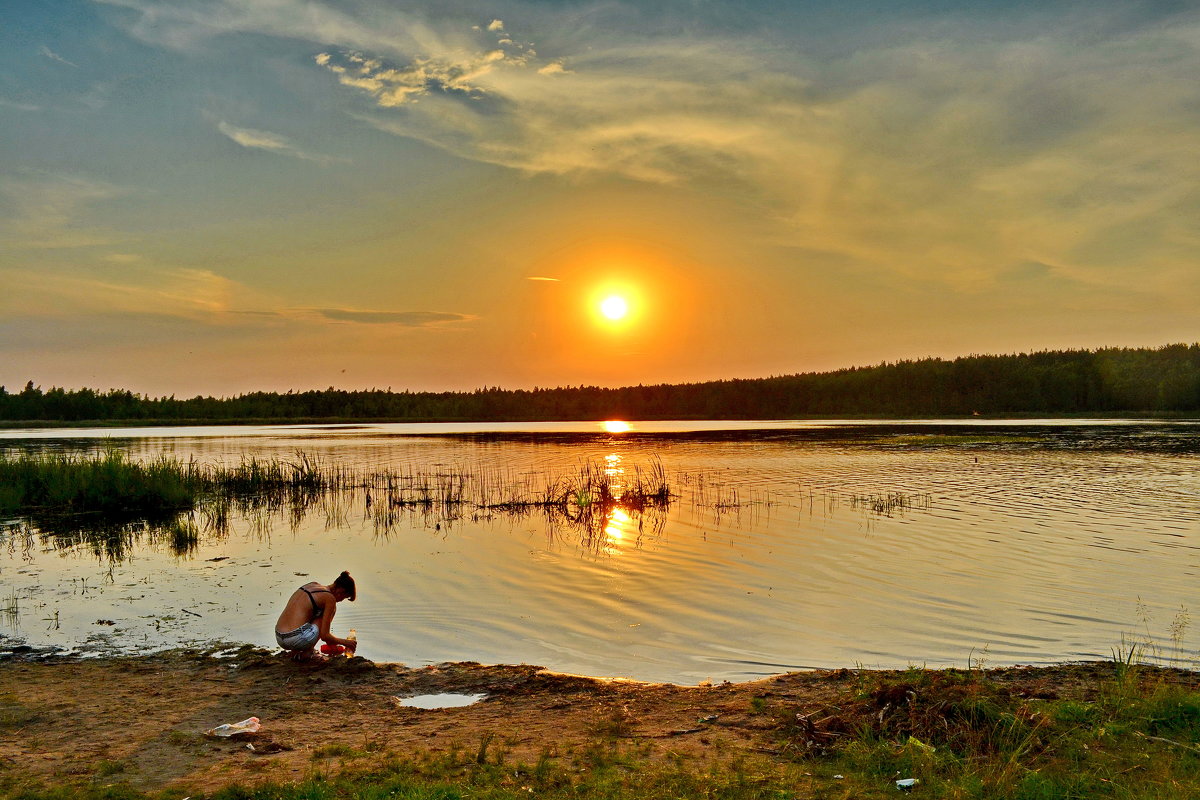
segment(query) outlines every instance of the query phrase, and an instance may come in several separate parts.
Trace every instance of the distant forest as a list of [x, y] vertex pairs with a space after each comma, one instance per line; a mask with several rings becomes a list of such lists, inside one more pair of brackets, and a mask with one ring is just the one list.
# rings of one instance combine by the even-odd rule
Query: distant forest
[[209, 421], [334, 420], [463, 421], [618, 419], [783, 419], [809, 416], [872, 415], [900, 416], [1029, 413], [1054, 414], [1200, 412], [1200, 344], [1176, 344], [1158, 348], [1052, 351], [1014, 355], [978, 355], [946, 360], [930, 358], [827, 372], [685, 384], [642, 385], [614, 388], [586, 386], [523, 390], [484, 388], [470, 392], [350, 391], [332, 389], [281, 393], [255, 392], [234, 397], [147, 397], [124, 390], [42, 389], [31, 382], [17, 393], [0, 386], [0, 421]]

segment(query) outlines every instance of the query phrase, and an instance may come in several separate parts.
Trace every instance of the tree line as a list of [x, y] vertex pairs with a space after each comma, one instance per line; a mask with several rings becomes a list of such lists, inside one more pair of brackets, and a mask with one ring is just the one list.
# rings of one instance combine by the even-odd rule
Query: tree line
[[876, 415], [895, 416], [1039, 413], [1200, 412], [1200, 344], [1174, 344], [1161, 347], [1050, 351], [1010, 355], [972, 355], [949, 360], [930, 358], [829, 371], [762, 378], [608, 388], [589, 386], [524, 389], [484, 388], [469, 392], [427, 392], [336, 389], [249, 393], [231, 397], [150, 397], [123, 390], [40, 388], [31, 381], [18, 393], [0, 386], [0, 421], [208, 421], [358, 419], [417, 421], [461, 421], [708, 418], [717, 419], [782, 419], [818, 415]]

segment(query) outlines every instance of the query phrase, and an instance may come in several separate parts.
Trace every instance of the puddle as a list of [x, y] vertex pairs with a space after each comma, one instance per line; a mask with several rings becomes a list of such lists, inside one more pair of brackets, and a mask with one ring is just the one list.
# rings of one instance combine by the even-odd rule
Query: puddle
[[469, 706], [487, 697], [487, 694], [471, 694], [441, 693], [415, 696], [411, 697], [399, 697], [395, 698], [404, 706], [426, 709], [436, 709]]

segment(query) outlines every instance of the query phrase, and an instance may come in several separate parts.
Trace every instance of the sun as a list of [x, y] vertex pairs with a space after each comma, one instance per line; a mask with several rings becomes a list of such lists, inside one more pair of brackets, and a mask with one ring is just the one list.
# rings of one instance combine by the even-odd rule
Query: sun
[[601, 313], [605, 318], [613, 321], [617, 321], [626, 317], [629, 311], [629, 305], [626, 299], [619, 295], [610, 295], [601, 301], [599, 308]]

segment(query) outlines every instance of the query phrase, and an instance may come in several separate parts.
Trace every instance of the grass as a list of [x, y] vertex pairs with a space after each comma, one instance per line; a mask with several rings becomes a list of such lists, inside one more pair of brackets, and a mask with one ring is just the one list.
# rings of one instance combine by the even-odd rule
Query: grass
[[853, 493], [850, 497], [851, 508], [866, 510], [878, 516], [885, 516], [890, 517], [898, 513], [902, 514], [914, 510], [928, 510], [932, 502], [931, 495], [924, 493], [887, 492], [889, 493], [862, 495]]
[[39, 717], [38, 711], [25, 706], [16, 695], [9, 693], [0, 694], [0, 733], [11, 733], [19, 730]]
[[171, 513], [193, 507], [199, 486], [197, 477], [190, 466], [167, 458], [144, 464], [132, 461], [119, 451], [112, 451], [98, 456], [80, 456], [24, 453], [0, 456], [0, 515], [50, 513], [66, 515], [87, 513], [111, 516], [133, 515], [146, 516]]
[[10, 590], [9, 596], [0, 600], [0, 619], [10, 626], [15, 626], [20, 618], [20, 604], [19, 599], [15, 591]]
[[610, 518], [618, 512], [638, 517], [668, 508], [674, 497], [661, 461], [619, 472], [598, 461], [583, 464], [572, 474], [553, 476], [508, 473], [485, 467], [366, 472], [320, 461], [300, 452], [292, 460], [245, 460], [235, 465], [205, 464], [164, 457], [148, 462], [134, 461], [117, 449], [98, 454], [0, 453], [0, 519], [22, 518], [52, 538], [56, 548], [90, 547], [98, 556], [121, 561], [137, 540], [148, 536], [182, 557], [194, 552], [205, 532], [222, 536], [237, 515], [263, 520], [278, 512], [289, 516], [295, 525], [311, 508], [320, 507], [333, 519], [344, 512], [346, 501], [360, 494], [377, 532], [387, 533], [411, 514], [421, 515], [429, 526], [446, 524], [467, 516], [544, 514], [552, 527], [568, 527], [585, 533], [585, 541], [601, 542]]
[[264, 783], [228, 786], [208, 795], [180, 790], [146, 794], [120, 781], [125, 775], [104, 763], [96, 775], [118, 781], [109, 786], [93, 785], [18, 791], [8, 796], [29, 800], [57, 800], [71, 797], [86, 800], [132, 800], [140, 798], [230, 800], [379, 800], [394, 798], [406, 800], [511, 800], [535, 797], [557, 800], [665, 800], [672, 797], [681, 800], [790, 800], [797, 796], [793, 786], [805, 780], [797, 766], [757, 760], [734, 759], [707, 765], [692, 765], [682, 759], [647, 767], [635, 746], [625, 748], [599, 744], [576, 753], [560, 755], [544, 754], [534, 763], [524, 763], [484, 748], [453, 748], [448, 752], [410, 756], [388, 753], [369, 767], [351, 766], [334, 770], [328, 765], [315, 767], [307, 778], [293, 783]]
[[[206, 797], [212, 800], [307, 800], [406, 798], [410, 800], [504, 800], [533, 797], [555, 800], [788, 800], [896, 798], [896, 779], [916, 778], [913, 796], [959, 800], [1200, 799], [1200, 697], [1194, 677], [1182, 671], [1146, 666], [1120, 653], [1105, 668], [1089, 667], [1054, 678], [1021, 679], [1019, 670], [924, 670], [857, 673], [856, 681], [829, 708], [801, 709], [787, 698], [754, 698], [753, 711], [774, 718], [778, 747], [769, 751], [687, 758], [670, 753], [651, 759], [654, 744], [633, 734], [625, 710], [617, 706], [598, 713], [591, 743], [575, 749], [545, 751], [533, 764], [515, 760], [497, 743], [505, 732], [486, 733], [475, 743], [439, 751], [397, 753], [381, 747], [328, 746], [314, 752], [309, 776], [292, 783], [232, 785], [206, 795], [181, 790], [143, 796], [123, 783], [135, 779], [124, 762], [100, 763], [95, 773], [113, 784], [19, 790], [8, 795], [29, 800], [80, 798]], [[14, 697], [3, 696], [0, 705], [17, 706]]]
[[823, 762], [845, 776], [846, 797], [890, 796], [882, 789], [898, 778], [917, 778], [923, 794], [930, 797], [1029, 800], [1064, 798], [1200, 798], [1200, 693], [1168, 681], [1171, 671], [1146, 668], [1127, 653], [1115, 654], [1108, 675], [1085, 692], [1086, 700], [1046, 697], [993, 679], [981, 671], [911, 669], [902, 673], [873, 673], [863, 679], [860, 690], [849, 704], [785, 720], [786, 746], [798, 759]]

